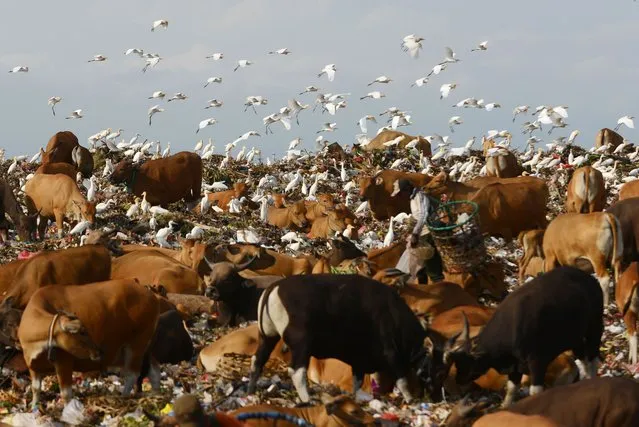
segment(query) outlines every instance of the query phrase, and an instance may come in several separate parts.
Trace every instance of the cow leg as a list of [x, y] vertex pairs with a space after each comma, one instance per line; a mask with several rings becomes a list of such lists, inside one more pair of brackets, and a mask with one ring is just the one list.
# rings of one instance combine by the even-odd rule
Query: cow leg
[[511, 405], [518, 390], [521, 383], [522, 374], [516, 371], [514, 371], [508, 375], [508, 380], [506, 388], [506, 394], [503, 402], [501, 407], [505, 408]]
[[161, 376], [160, 368], [157, 362], [152, 358], [149, 373], [149, 377], [151, 384], [153, 390], [157, 392], [160, 390], [160, 386]]
[[70, 402], [73, 396], [72, 387], [72, 383], [73, 363], [70, 356], [61, 353], [63, 352], [58, 352], [56, 361], [54, 363], [62, 398], [65, 404]]
[[546, 257], [544, 263], [544, 272], [546, 273], [554, 269], [557, 263], [557, 261], [553, 254], [545, 254]]
[[45, 234], [47, 226], [48, 219], [42, 216], [39, 216], [38, 231], [38, 239], [40, 240], [44, 240], [45, 238]]
[[629, 348], [628, 360], [633, 364], [637, 364], [637, 329], [636, 331], [637, 314], [630, 309], [629, 309], [624, 316], [624, 322], [627, 329], [626, 333], [628, 338]]
[[602, 257], [598, 259], [589, 259], [589, 260], [593, 266], [595, 273], [595, 275], [600, 284], [602, 290], [603, 296], [604, 309], [607, 309], [609, 304], [610, 282], [610, 278], [607, 271], [605, 266], [607, 261]]
[[544, 360], [536, 359], [529, 359], [528, 363], [530, 374], [530, 394], [531, 396], [542, 392], [544, 387], [546, 370], [547, 370], [548, 362]]
[[261, 335], [259, 345], [255, 355], [252, 358], [250, 380], [248, 386], [248, 394], [254, 394], [255, 392], [257, 381], [261, 374], [264, 366], [268, 360], [273, 350], [279, 341], [280, 337], [278, 336], [268, 337]]
[[58, 231], [58, 238], [62, 238], [63, 236], [63, 224], [64, 214], [62, 211], [58, 210], [54, 210], [54, 212], [55, 220]]
[[34, 371], [30, 370], [32, 395], [32, 408], [36, 408], [39, 402], [40, 398], [42, 383], [42, 376]]
[[352, 378], [353, 386], [353, 394], [355, 395], [357, 392], [362, 386], [364, 379], [365, 373], [361, 372], [356, 373], [354, 369], [353, 370], [353, 380]]
[[310, 353], [308, 349], [308, 344], [303, 341], [305, 340], [300, 340], [299, 342], [291, 344], [291, 349], [292, 367], [294, 371], [292, 377], [293, 383], [301, 401], [304, 403], [308, 403], [310, 401], [310, 397], [307, 384], [307, 370], [310, 360]]

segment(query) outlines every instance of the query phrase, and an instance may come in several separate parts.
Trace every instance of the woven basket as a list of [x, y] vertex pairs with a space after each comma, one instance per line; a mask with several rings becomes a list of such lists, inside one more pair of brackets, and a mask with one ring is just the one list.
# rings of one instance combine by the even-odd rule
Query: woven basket
[[450, 273], [462, 273], [475, 271], [485, 260], [487, 255], [482, 234], [480, 229], [478, 205], [470, 201], [453, 201], [439, 206], [427, 219], [427, 224], [443, 262], [444, 269]]

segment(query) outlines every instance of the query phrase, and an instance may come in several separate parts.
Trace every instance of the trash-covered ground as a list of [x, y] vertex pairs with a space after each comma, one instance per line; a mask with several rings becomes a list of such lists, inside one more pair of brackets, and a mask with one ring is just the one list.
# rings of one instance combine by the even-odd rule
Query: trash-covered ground
[[[75, 377], [75, 400], [64, 409], [59, 399], [59, 391], [54, 377], [47, 377], [43, 386], [44, 413], [31, 413], [28, 377], [12, 378], [11, 372], [3, 371], [0, 381], [0, 415], [17, 426], [60, 421], [89, 425], [111, 425], [140, 426], [153, 425], [144, 412], [159, 415], [170, 414], [172, 400], [184, 392], [197, 394], [209, 410], [224, 411], [259, 402], [293, 406], [297, 397], [284, 365], [270, 362], [260, 382], [257, 396], [247, 396], [245, 390], [250, 361], [248, 357], [238, 356], [230, 359], [227, 370], [218, 375], [199, 372], [195, 364], [196, 358], [179, 366], [164, 366], [161, 394], [149, 394], [150, 386], [145, 383], [145, 392], [134, 398], [122, 398], [119, 393], [120, 379], [115, 375], [99, 378]], [[378, 168], [388, 168], [400, 158], [397, 169], [434, 174], [442, 170], [449, 172], [463, 170], [453, 178], [467, 180], [479, 174], [484, 162], [482, 152], [472, 151], [470, 156], [440, 159], [431, 163], [411, 151], [387, 151], [383, 152], [347, 154], [345, 159], [346, 183], [341, 180], [341, 162], [323, 154], [301, 154], [290, 160], [277, 162], [270, 165], [231, 161], [223, 168], [219, 167], [223, 156], [213, 156], [205, 161], [204, 182], [209, 185], [223, 180], [229, 187], [236, 181], [247, 179], [252, 186], [252, 194], [282, 192], [297, 170], [301, 171], [305, 181], [286, 196], [292, 201], [306, 197], [301, 190], [310, 188], [319, 173], [317, 193], [330, 193], [354, 210], [359, 206], [357, 183], [354, 179], [360, 171], [372, 173]], [[287, 244], [280, 239], [287, 232], [260, 222], [259, 209], [251, 210], [245, 205], [240, 213], [217, 213], [211, 210], [204, 214], [188, 212], [182, 202], [169, 207], [170, 214], [155, 216], [159, 228], [166, 226], [169, 220], [177, 221], [181, 229], [168, 240], [175, 243], [177, 235], [184, 237], [196, 224], [204, 228], [204, 239], [219, 243], [238, 239], [237, 230], [251, 230], [262, 244], [293, 255], [301, 253], [322, 253], [328, 249], [324, 239], [307, 240]], [[552, 218], [562, 210], [570, 168], [565, 167], [569, 153], [586, 158], [582, 165], [598, 162], [600, 170], [605, 171], [610, 202], [614, 200], [622, 180], [635, 166], [624, 156], [591, 154], [576, 146], [559, 152], [544, 153], [544, 158], [553, 155], [562, 161], [551, 168], [526, 166], [527, 172], [547, 178], [551, 191], [550, 211]], [[99, 217], [96, 227], [116, 229], [122, 232], [130, 243], [155, 244], [149, 224], [150, 216], [129, 218], [125, 215], [136, 198], [121, 187], [113, 187], [103, 175], [105, 153], [101, 147], [96, 154], [97, 202], [113, 201]], [[405, 405], [398, 394], [379, 400], [360, 392], [363, 407], [375, 415], [411, 425], [437, 425], [445, 419], [458, 397], [436, 404], [421, 402]], [[639, 376], [639, 366], [627, 365], [628, 348], [622, 319], [612, 304], [608, 311], [602, 349], [605, 359], [600, 368], [600, 375]], [[19, 243], [14, 238], [0, 249], [0, 262], [4, 263], [16, 259], [21, 253], [79, 245], [79, 236], [67, 236], [58, 240], [51, 227], [47, 241], [35, 243]], [[506, 244], [500, 239], [486, 238], [489, 253], [504, 264], [509, 286], [517, 286], [517, 261], [522, 253], [516, 242]], [[389, 223], [374, 221], [366, 210], [360, 217], [359, 245], [365, 250], [381, 246]], [[22, 186], [27, 175], [35, 170], [37, 165], [10, 159], [0, 162], [0, 175], [5, 176], [14, 189]], [[197, 351], [230, 330], [212, 328], [207, 318], [193, 320], [190, 328]], [[258, 182], [267, 175], [273, 176], [274, 186], [256, 189]], [[395, 223], [395, 235], [398, 239], [408, 226]], [[530, 160], [533, 152], [519, 154], [523, 163]], [[121, 158], [119, 154], [108, 156], [114, 163]], [[474, 165], [469, 166], [471, 157], [477, 158]], [[312, 390], [318, 393], [322, 387], [314, 386]]]

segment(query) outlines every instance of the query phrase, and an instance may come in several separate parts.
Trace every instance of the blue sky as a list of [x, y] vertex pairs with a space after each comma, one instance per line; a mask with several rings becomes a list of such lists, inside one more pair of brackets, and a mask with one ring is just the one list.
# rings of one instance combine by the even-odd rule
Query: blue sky
[[[174, 1], [114, 0], [99, 2], [68, 0], [61, 2], [5, 2], [0, 18], [0, 34], [4, 42], [0, 48], [0, 113], [3, 117], [0, 144], [10, 155], [35, 153], [55, 131], [68, 129], [76, 133], [85, 146], [87, 137], [105, 128], [123, 128], [127, 140], [137, 132], [150, 139], [171, 142], [172, 150], [192, 149], [198, 139], [213, 138], [218, 154], [223, 146], [248, 130], [257, 130], [264, 136], [248, 140], [245, 145], [262, 148], [264, 156], [283, 152], [293, 138], [303, 137], [303, 148], [315, 148], [316, 131], [326, 122], [336, 122], [339, 129], [326, 135], [328, 140], [350, 145], [359, 131], [356, 121], [367, 113], [376, 115], [392, 105], [411, 112], [413, 125], [401, 129], [410, 134], [448, 134], [456, 147], [490, 129], [510, 129], [516, 146], [525, 142], [519, 126], [527, 117], [511, 123], [512, 109], [518, 105], [568, 105], [570, 128], [539, 134], [546, 141], [579, 128], [581, 145], [590, 146], [599, 127], [614, 127], [619, 116], [637, 114], [639, 62], [637, 55], [639, 4], [630, 0], [611, 2], [552, 1], [520, 2], [490, 0], [481, 2], [459, 1], [326, 1], [250, 0], [229, 2], [196, 0]], [[319, 86], [324, 92], [349, 93], [348, 106], [333, 116], [307, 111], [300, 113], [300, 125], [286, 132], [280, 124], [273, 125], [274, 135], [265, 136], [261, 118], [280, 109], [291, 97], [312, 105], [316, 94], [298, 95], [307, 85]], [[421, 89], [409, 87], [444, 57], [444, 46], [451, 46], [462, 61], [450, 66]], [[148, 127], [147, 110], [156, 102], [146, 99], [156, 90], [189, 95], [188, 101], [160, 102], [167, 110], [154, 116], [153, 127]], [[491, 111], [450, 108], [457, 101], [472, 96], [501, 104], [503, 108]], [[399, 48], [403, 36], [414, 33], [425, 38], [419, 59], [411, 58]], [[137, 47], [165, 58], [154, 68], [142, 74], [143, 60], [134, 55], [124, 56], [125, 49]], [[381, 100], [358, 100], [372, 89], [365, 85], [383, 73], [395, 80], [387, 85], [375, 85], [387, 96]], [[243, 112], [245, 97], [258, 94], [268, 98], [268, 105], [258, 107], [258, 114]], [[338, 70], [334, 83], [316, 75], [328, 63], [335, 63]], [[446, 82], [459, 84], [447, 100], [439, 101], [439, 87]], [[54, 119], [46, 100], [53, 95], [63, 97]], [[459, 114], [465, 122], [451, 135], [447, 119]], [[219, 123], [195, 134], [199, 121], [214, 116]], [[151, 23], [157, 19], [168, 19], [169, 29], [150, 32]], [[256, 64], [233, 73], [237, 59], [250, 59]], [[65, 120], [64, 116], [81, 107], [86, 117], [80, 120]], [[216, 98], [224, 102], [222, 108], [205, 110], [206, 100]], [[286, 46], [292, 53], [287, 56], [268, 56], [266, 52]], [[5, 72], [17, 65], [29, 65], [30, 73], [10, 74]], [[486, 52], [469, 52], [482, 40], [490, 41]], [[202, 87], [208, 77], [223, 76], [223, 83]], [[105, 63], [86, 63], [97, 53], [109, 58]], [[225, 59], [215, 62], [204, 56], [223, 51]], [[635, 130], [623, 129], [624, 136], [636, 143]], [[369, 135], [374, 135], [376, 124], [369, 124]]]

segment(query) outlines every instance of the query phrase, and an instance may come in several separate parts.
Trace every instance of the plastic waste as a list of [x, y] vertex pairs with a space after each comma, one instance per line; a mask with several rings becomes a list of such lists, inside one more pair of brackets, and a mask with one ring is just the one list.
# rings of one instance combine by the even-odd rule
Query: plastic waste
[[79, 425], [83, 423], [86, 418], [84, 414], [85, 409], [83, 404], [77, 399], [72, 399], [64, 408], [60, 420], [67, 424], [74, 425]]

